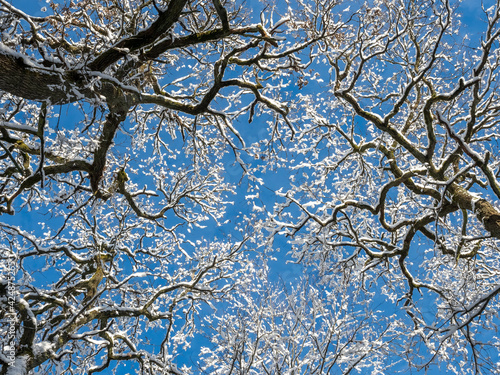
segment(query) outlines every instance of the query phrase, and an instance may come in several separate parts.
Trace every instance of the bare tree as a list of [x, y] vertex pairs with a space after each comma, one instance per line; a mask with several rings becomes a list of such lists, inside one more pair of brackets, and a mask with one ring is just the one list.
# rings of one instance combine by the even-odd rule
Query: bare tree
[[374, 372], [386, 373], [394, 368], [401, 360], [394, 360], [393, 353], [400, 350], [400, 337], [404, 329], [399, 321], [382, 311], [376, 311], [374, 297], [359, 287], [363, 275], [359, 273], [348, 279], [339, 275], [335, 288], [320, 281], [302, 279], [290, 288], [276, 283], [252, 284], [244, 293], [245, 297], [227, 309], [224, 316], [210, 316], [205, 319], [217, 334], [212, 336], [212, 346], [205, 347], [201, 355], [203, 361], [202, 372], [209, 374], [310, 374], [349, 373], [354, 370], [368, 369]]
[[303, 125], [292, 148], [298, 163], [292, 167], [299, 171], [290, 189], [281, 191], [282, 200], [275, 208], [275, 217], [267, 224], [274, 233], [283, 232], [292, 238], [294, 259], [313, 266], [327, 283], [332, 272], [348, 272], [337, 268], [338, 263], [351, 264], [347, 269], [363, 270], [371, 289], [381, 291], [386, 302], [401, 311], [397, 316], [406, 328], [406, 341], [413, 343], [396, 356], [405, 359], [412, 368], [423, 369], [436, 362], [455, 374], [497, 372], [498, 342], [496, 332], [499, 284], [500, 194], [499, 176], [498, 125], [500, 8], [498, 1], [483, 2], [481, 31], [474, 30], [469, 36], [460, 19], [460, 1], [379, 0], [367, 3], [343, 13], [347, 5], [339, 5], [336, 27], [338, 37], [321, 40], [315, 70], [324, 83], [315, 86], [325, 91], [323, 96], [303, 95]]
[[[233, 292], [252, 277], [253, 268], [243, 248], [248, 236], [207, 241], [199, 232], [204, 225], [221, 225], [234, 186], [225, 179], [224, 160], [227, 151], [244, 173], [247, 168], [244, 159], [245, 142], [233, 124], [241, 115], [251, 122], [255, 114], [266, 114], [274, 121], [269, 131], [293, 132], [286, 104], [279, 98], [279, 72], [299, 69], [301, 64], [295, 55], [322, 36], [286, 44], [280, 34], [294, 30], [289, 18], [279, 18], [269, 6], [254, 10], [261, 22], [251, 22], [252, 13], [237, 2], [174, 0], [163, 2], [147, 0], [71, 1], [51, 3], [46, 17], [30, 16], [7, 0], [0, 0], [0, 85], [2, 105], [0, 123], [0, 212], [4, 214], [0, 227], [2, 261], [16, 263], [16, 270], [4, 266], [1, 280], [2, 334], [15, 333], [5, 346], [11, 351], [0, 356], [3, 374], [26, 373], [35, 368], [41, 373], [95, 373], [116, 368], [122, 362], [132, 362], [141, 373], [182, 373], [178, 356], [196, 333], [200, 310], [214, 308], [214, 303], [232, 298]], [[18, 226], [6, 215], [25, 215], [39, 209], [47, 219], [37, 225]]]
[[[177, 0], [92, 0], [51, 3], [45, 17], [30, 16], [6, 0], [0, 0], [0, 84], [2, 108], [0, 112], [0, 238], [2, 277], [0, 282], [1, 328], [11, 351], [0, 356], [2, 373], [91, 373], [118, 370], [122, 365], [141, 373], [209, 373], [232, 374], [313, 374], [426, 370], [433, 365], [457, 374], [499, 372], [497, 333], [500, 283], [500, 205], [498, 130], [500, 2], [488, 0], [481, 6], [482, 26], [468, 35], [460, 15], [466, 4], [449, 0], [375, 0], [364, 2], [325, 0], [283, 0], [250, 7], [244, 2]], [[273, 282], [273, 260], [295, 263], [302, 275], [296, 280]], [[40, 211], [46, 219], [35, 227], [18, 224], [17, 219]], [[236, 207], [242, 214], [228, 217], [233, 193], [250, 208]], [[204, 227], [219, 226], [228, 231], [226, 237], [207, 238]], [[199, 345], [190, 366], [184, 357], [191, 345]], [[266, 189], [275, 189], [275, 202], [263, 197]], [[237, 175], [228, 177], [228, 162], [238, 167]]]

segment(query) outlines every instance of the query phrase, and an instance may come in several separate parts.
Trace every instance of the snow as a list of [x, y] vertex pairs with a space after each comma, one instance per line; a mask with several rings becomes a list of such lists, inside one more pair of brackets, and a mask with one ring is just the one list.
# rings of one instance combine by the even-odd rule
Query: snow
[[0, 126], [8, 129], [32, 134], [37, 134], [37, 129], [33, 127], [21, 124], [13, 119], [8, 122], [1, 120], [0, 121]]
[[32, 348], [34, 357], [35, 356], [37, 356], [47, 352], [53, 350], [53, 344], [47, 341], [42, 341], [42, 342], [34, 344]]
[[110, 75], [101, 72], [95, 71], [88, 72], [91, 76], [98, 77], [105, 80], [112, 82], [121, 88], [125, 90], [135, 92], [140, 95], [142, 93], [136, 87], [128, 85], [125, 85], [120, 81], [114, 77]]
[[29, 357], [26, 355], [22, 356], [20, 356], [16, 357], [15, 361], [13, 366], [9, 366], [7, 369], [6, 375], [26, 375], [27, 373], [27, 362]]
[[34, 68], [43, 69], [47, 69], [42, 66], [37, 64], [32, 60], [30, 59], [25, 55], [20, 53], [12, 49], [0, 42], [0, 54], [13, 57], [16, 59], [21, 59], [25, 65]]

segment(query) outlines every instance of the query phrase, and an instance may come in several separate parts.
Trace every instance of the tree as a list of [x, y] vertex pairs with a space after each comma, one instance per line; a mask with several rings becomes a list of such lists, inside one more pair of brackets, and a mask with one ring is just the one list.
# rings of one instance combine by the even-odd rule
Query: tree
[[[374, 373], [441, 366], [454, 373], [496, 372], [499, 345], [495, 330], [498, 319], [500, 207], [497, 118], [500, 3], [483, 6], [484, 30], [467, 38], [460, 22], [460, 5], [447, 0], [375, 0], [364, 3], [313, 0], [283, 1], [250, 10], [238, 2], [171, 0], [167, 2], [103, 0], [55, 3], [45, 17], [30, 16], [4, 0], [0, 0], [2, 39], [0, 55], [2, 101], [0, 175], [1, 248], [4, 271], [0, 286], [4, 337], [13, 332], [14, 357], [1, 356], [2, 372], [93, 373], [119, 369], [122, 363], [145, 373], [189, 373], [195, 371], [225, 374], [350, 373], [354, 370]], [[272, 282], [272, 266], [275, 259], [296, 263], [301, 278]], [[38, 229], [22, 227], [14, 219], [37, 210], [48, 218]], [[230, 208], [230, 195], [250, 203], [237, 217]], [[190, 369], [183, 355], [205, 335]], [[211, 237], [202, 227], [219, 225], [228, 235]], [[263, 185], [276, 189], [275, 207], [265, 194]], [[233, 161], [239, 170], [233, 177], [224, 169]], [[280, 245], [290, 250], [287, 254], [277, 252]]]
[[303, 95], [303, 125], [292, 150], [298, 155], [294, 169], [301, 172], [291, 188], [281, 193], [282, 200], [275, 208], [275, 217], [266, 224], [274, 233], [281, 232], [292, 238], [294, 259], [315, 268], [325, 284], [335, 289], [338, 274], [356, 274], [361, 279], [358, 287], [381, 292], [387, 302], [407, 313], [397, 315], [404, 330], [399, 335], [409, 342], [397, 356], [406, 359], [410, 367], [425, 369], [432, 363], [445, 363], [450, 373], [498, 373], [496, 327], [498, 320], [500, 209], [498, 142], [498, 47], [500, 9], [498, 2], [487, 2], [482, 9], [483, 27], [480, 33], [467, 36], [461, 25], [458, 1], [381, 1], [365, 3], [339, 26], [342, 39], [324, 39], [315, 69], [326, 82], [324, 96]]
[[[273, 11], [270, 7], [259, 23], [249, 21], [252, 16], [240, 3], [214, 1], [81, 1], [51, 2], [45, 17], [31, 16], [4, 0], [0, 1], [2, 38], [0, 56], [2, 98], [0, 211], [5, 219], [1, 221], [2, 260], [15, 262], [19, 271], [2, 269], [2, 333], [15, 333], [7, 343], [12, 356], [1, 356], [2, 373], [25, 373], [36, 368], [39, 373], [95, 373], [119, 367], [121, 362], [134, 362], [143, 373], [181, 373], [177, 358], [196, 332], [199, 313], [231, 297], [252, 278], [253, 266], [244, 246], [249, 237], [244, 234], [233, 239], [206, 239], [199, 232], [205, 222], [220, 226], [234, 186], [225, 178], [226, 152], [246, 170], [241, 155], [246, 145], [233, 124], [238, 117], [270, 112], [276, 128], [289, 128], [286, 105], [279, 100], [279, 90], [267, 83], [271, 74], [301, 67], [294, 55], [318, 38], [287, 45], [279, 41], [288, 19], [265, 20]], [[5, 215], [26, 215], [33, 210], [42, 210], [46, 218], [39, 229], [16, 225]], [[146, 340], [146, 330], [154, 334]]]

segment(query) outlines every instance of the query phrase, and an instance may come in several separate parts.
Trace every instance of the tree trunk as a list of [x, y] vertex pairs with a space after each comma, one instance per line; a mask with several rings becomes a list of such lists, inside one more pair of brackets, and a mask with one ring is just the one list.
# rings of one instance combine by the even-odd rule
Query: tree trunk
[[490, 232], [491, 236], [500, 239], [500, 212], [490, 203], [484, 199], [475, 196], [465, 189], [457, 185], [453, 184], [449, 187], [453, 202], [459, 206], [459, 207], [473, 212], [477, 217], [479, 221], [483, 223], [485, 229]]
[[13, 366], [7, 365], [9, 364], [4, 364], [2, 370], [0, 374], [5, 375], [27, 375], [28, 373], [28, 366], [29, 356], [27, 355], [17, 356], [16, 358]]
[[72, 77], [67, 73], [49, 69], [38, 65], [28, 58], [14, 51], [10, 51], [4, 46], [0, 50], [0, 83], [0, 90], [8, 92], [16, 96], [30, 100], [41, 101], [49, 100], [53, 104], [63, 104], [72, 102], [76, 100], [77, 91], [70, 88], [76, 89], [75, 80], [78, 76]]

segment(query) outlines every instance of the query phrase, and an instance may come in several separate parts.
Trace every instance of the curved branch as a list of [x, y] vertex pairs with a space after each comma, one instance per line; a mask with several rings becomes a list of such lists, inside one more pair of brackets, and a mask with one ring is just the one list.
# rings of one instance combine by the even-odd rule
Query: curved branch
[[121, 41], [103, 53], [88, 65], [88, 69], [101, 72], [114, 63], [131, 52], [136, 51], [153, 43], [173, 26], [174, 23], [178, 21], [182, 11], [187, 3], [187, 0], [171, 0], [166, 11], [162, 12], [154, 23], [148, 28], [132, 36]]

